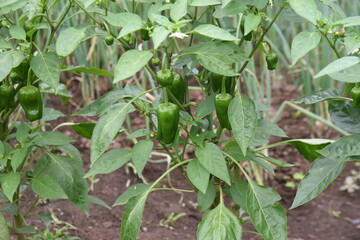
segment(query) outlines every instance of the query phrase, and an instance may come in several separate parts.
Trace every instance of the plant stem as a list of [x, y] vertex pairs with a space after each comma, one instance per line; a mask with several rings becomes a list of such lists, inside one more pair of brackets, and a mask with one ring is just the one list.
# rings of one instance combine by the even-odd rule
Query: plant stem
[[[23, 219], [21, 215], [20, 210], [19, 209], [17, 214], [17, 215], [14, 216], [15, 224], [14, 228], [17, 229], [23, 228], [22, 227], [23, 223]], [[14, 202], [17, 202], [18, 210], [19, 208], [20, 209], [19, 205], [20, 195], [20, 187], [19, 185], [15, 194]], [[25, 240], [25, 236], [21, 233], [16, 233], [17, 240]]]

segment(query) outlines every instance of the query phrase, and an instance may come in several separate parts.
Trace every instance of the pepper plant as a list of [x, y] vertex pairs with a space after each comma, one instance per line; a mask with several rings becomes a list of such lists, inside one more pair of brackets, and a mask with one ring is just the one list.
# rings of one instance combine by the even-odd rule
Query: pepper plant
[[[52, 14], [59, 1], [43, 0], [36, 1], [6, 0], [0, 3], [1, 34], [0, 45], [2, 50], [0, 61], [3, 68], [0, 72], [1, 91], [7, 91], [2, 101], [1, 144], [1, 188], [4, 201], [2, 212], [11, 204], [18, 207], [25, 188], [31, 188], [38, 196], [53, 199], [66, 198], [85, 212], [89, 202], [103, 203], [95, 197], [89, 197], [85, 179], [115, 171], [131, 160], [140, 178], [149, 158], [159, 152], [167, 154], [171, 164], [153, 184], [136, 184], [121, 193], [113, 205], [125, 205], [121, 223], [120, 236], [122, 240], [137, 240], [146, 201], [153, 191], [162, 190], [160, 183], [171, 172], [178, 168], [196, 193], [200, 210], [204, 213], [197, 232], [197, 239], [242, 239], [243, 225], [251, 222], [260, 235], [267, 240], [287, 239], [286, 212], [279, 202], [282, 197], [273, 189], [263, 185], [255, 177], [258, 169], [263, 169], [270, 174], [275, 175], [274, 167], [291, 167], [292, 165], [268, 156], [266, 150], [283, 144], [289, 144], [297, 148], [304, 157], [314, 163], [300, 184], [292, 208], [302, 205], [319, 195], [339, 174], [347, 162], [359, 159], [358, 109], [359, 55], [359, 34], [355, 29], [360, 23], [358, 16], [347, 17], [334, 1], [316, 0], [178, 0], [174, 1], [148, 0], [137, 1], [81, 0], [68, 0], [57, 19]], [[339, 58], [331, 63], [314, 77], [327, 75], [346, 84], [343, 90], [326, 89], [295, 100], [296, 104], [314, 104], [320, 101], [329, 101], [329, 111], [334, 123], [348, 135], [336, 141], [328, 139], [294, 139], [268, 144], [270, 136], [288, 137], [277, 125], [265, 119], [270, 109], [266, 108], [267, 96], [262, 100], [249, 98], [243, 76], [249, 61], [267, 62], [267, 69], [274, 70], [277, 66], [278, 57], [265, 38], [276, 20], [282, 16], [291, 20], [300, 18], [314, 26], [314, 32], [300, 32], [293, 41], [291, 51], [293, 64], [318, 45], [321, 40], [327, 41]], [[114, 89], [98, 98], [73, 116], [100, 116], [96, 123], [68, 123], [81, 135], [91, 138], [90, 170], [84, 175], [80, 153], [72, 146], [70, 138], [57, 131], [43, 132], [46, 122], [61, 115], [42, 106], [39, 93], [59, 95], [64, 101], [70, 97], [60, 79], [60, 73], [66, 71], [73, 73], [88, 73], [113, 78]], [[122, 54], [112, 73], [99, 69], [82, 66], [68, 66], [66, 60], [83, 42], [95, 37], [111, 46], [115, 45]], [[150, 123], [150, 127], [133, 131], [122, 126], [129, 114], [136, 111]], [[109, 149], [110, 144], [118, 137], [127, 137], [136, 143], [132, 150]], [[16, 221], [11, 228], [20, 239], [24, 239], [22, 227], [28, 212], [23, 217], [18, 209], [12, 212]], [[75, 27], [66, 27], [66, 21], [80, 14], [86, 16], [90, 21]], [[31, 124], [18, 121], [20, 113], [19, 102]], [[200, 102], [191, 102], [192, 97], [200, 92], [204, 99]], [[227, 196], [233, 200], [232, 209], [225, 205], [224, 200]], [[320, 12], [316, 4], [328, 6], [327, 12]], [[142, 85], [125, 84], [131, 78]], [[1, 229], [8, 229], [3, 219]], [[190, 191], [170, 188], [164, 190]], [[139, 9], [148, 9], [142, 15]], [[12, 114], [18, 108], [19, 114]], [[38, 113], [31, 112], [35, 107]]]

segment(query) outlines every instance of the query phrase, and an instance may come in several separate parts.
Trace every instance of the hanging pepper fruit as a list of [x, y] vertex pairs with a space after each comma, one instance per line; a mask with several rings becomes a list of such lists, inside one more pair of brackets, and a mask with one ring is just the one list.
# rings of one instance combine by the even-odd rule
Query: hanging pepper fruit
[[6, 108], [10, 107], [14, 107], [15, 103], [14, 96], [15, 98], [16, 93], [15, 88], [11, 85], [4, 83], [6, 84], [1, 85], [0, 88], [0, 111], [1, 111]]
[[244, 37], [245, 28], [245, 24], [244, 26], [245, 21], [241, 21], [240, 26], [241, 33], [242, 33], [245, 40], [247, 41], [251, 41], [252, 37], [252, 31], [246, 35]]
[[229, 105], [232, 100], [232, 96], [230, 94], [226, 93], [220, 93], [215, 96], [215, 108], [217, 116], [221, 126], [222, 127], [227, 129], [230, 130], [232, 129], [231, 126], [228, 115], [228, 111]]
[[266, 59], [267, 65], [268, 70], [272, 70], [276, 69], [277, 61], [278, 63], [278, 57], [276, 53], [272, 52], [270, 52], [270, 53], [266, 55]]
[[[221, 89], [223, 76], [215, 73], [211, 73], [210, 78], [210, 80], [212, 87], [214, 93], [219, 92], [220, 92]], [[231, 77], [225, 77], [225, 88], [227, 93], [231, 93], [231, 83], [232, 85]]]
[[353, 100], [352, 104], [353, 106], [354, 107], [359, 108], [360, 106], [360, 86], [359, 86], [360, 84], [357, 83], [355, 87], [352, 88], [351, 93]]
[[38, 88], [34, 86], [29, 85], [24, 87], [19, 90], [19, 98], [20, 104], [22, 107], [25, 113], [26, 117], [29, 121], [33, 121], [38, 120], [42, 118], [43, 107], [43, 103], [41, 94]]
[[166, 144], [169, 144], [173, 142], [178, 128], [179, 118], [179, 107], [175, 104], [171, 103], [167, 102], [169, 103], [164, 103], [160, 104], [157, 110], [158, 127], [158, 131], [157, 133], [158, 139], [162, 141]]
[[155, 66], [159, 66], [160, 64], [160, 59], [157, 57], [153, 57], [152, 60], [152, 64]]
[[[168, 89], [172, 94], [178, 101], [179, 103], [183, 104], [185, 99], [186, 91], [186, 83], [182, 77], [177, 73], [174, 73], [174, 78], [172, 83], [169, 87], [168, 85]], [[168, 99], [172, 102], [171, 99], [172, 98]]]
[[104, 38], [106, 39], [104, 40], [107, 46], [111, 46], [112, 45], [114, 41], [114, 37], [112, 35], [108, 35]]
[[158, 71], [156, 75], [157, 82], [162, 86], [165, 87], [170, 86], [172, 84], [174, 77], [174, 76], [173, 72], [169, 69], [163, 69], [159, 71]]
[[141, 31], [140, 32], [141, 38], [143, 41], [147, 41], [150, 40], [149, 31], [147, 28], [143, 28], [139, 30]]

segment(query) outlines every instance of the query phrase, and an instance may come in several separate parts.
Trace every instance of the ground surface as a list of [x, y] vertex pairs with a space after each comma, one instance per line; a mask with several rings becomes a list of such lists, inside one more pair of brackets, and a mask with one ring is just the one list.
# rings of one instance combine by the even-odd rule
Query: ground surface
[[[359, 168], [350, 163], [339, 178], [325, 191], [318, 198], [303, 206], [293, 210], [287, 211], [289, 240], [360, 240], [360, 191], [350, 194], [339, 190], [346, 176], [349, 176], [352, 168], [359, 170]], [[197, 226], [203, 214], [196, 208], [196, 195], [192, 193], [186, 193], [182, 195], [169, 191], [158, 191], [151, 194], [146, 205], [139, 240], [195, 240]], [[99, 206], [91, 205], [89, 215], [83, 213], [64, 200], [48, 201], [38, 206], [34, 211], [53, 212], [59, 219], [73, 224], [76, 228], [72, 233], [86, 240], [112, 240], [119, 239], [119, 230], [123, 206], [118, 206], [109, 210]], [[281, 204], [288, 210], [295, 196], [296, 191], [285, 186], [286, 181], [284, 177], [293, 175], [295, 173], [306, 173], [310, 164], [300, 156], [295, 149], [289, 146], [283, 146], [274, 149], [269, 152], [271, 156], [283, 161], [295, 164], [294, 168], [277, 169], [276, 177], [267, 179], [267, 184], [277, 190], [282, 197]], [[142, 181], [131, 171], [127, 172], [124, 167], [110, 174], [97, 176], [101, 180], [94, 185], [94, 190], [89, 193], [101, 198], [111, 206], [118, 196], [129, 186]], [[303, 117], [294, 118], [294, 111], [287, 111], [283, 116], [279, 124], [290, 138], [303, 138], [316, 137], [310, 129], [308, 121]], [[164, 172], [167, 164], [158, 164], [148, 163], [143, 173], [148, 182], [152, 182]], [[295, 91], [292, 87], [285, 87], [278, 92], [274, 92], [274, 111], [278, 108], [282, 101], [294, 99]], [[77, 140], [76, 147], [82, 150], [86, 171], [89, 164], [89, 142], [79, 137], [74, 136], [72, 132], [65, 132], [71, 135]], [[172, 182], [175, 187], [186, 189], [191, 189], [190, 185], [186, 183], [181, 173], [176, 171], [171, 176]], [[160, 221], [166, 219], [172, 213], [177, 214], [182, 213], [186, 214], [168, 227], [160, 226]], [[130, 141], [120, 139], [112, 147], [130, 148]], [[262, 239], [253, 234], [246, 233], [243, 239]], [[337, 137], [336, 133], [325, 131], [326, 137]], [[39, 223], [34, 219], [35, 224]]]

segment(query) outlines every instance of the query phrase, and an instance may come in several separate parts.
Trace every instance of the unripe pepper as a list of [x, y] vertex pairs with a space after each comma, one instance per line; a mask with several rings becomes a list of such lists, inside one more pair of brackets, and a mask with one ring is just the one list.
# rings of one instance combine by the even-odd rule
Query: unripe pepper
[[174, 76], [173, 72], [169, 69], [163, 69], [159, 71], [158, 71], [156, 75], [157, 82], [162, 86], [165, 87], [170, 86], [172, 84], [174, 77]]
[[114, 37], [111, 35], [107, 35], [105, 38], [105, 42], [107, 46], [111, 46], [112, 45], [114, 41]]
[[146, 41], [150, 40], [149, 31], [149, 30], [145, 28], [143, 28], [141, 29], [140, 30], [141, 39], [144, 41]]
[[[178, 101], [179, 103], [183, 104], [185, 99], [186, 91], [186, 83], [182, 77], [177, 73], [174, 73], [174, 78], [172, 83], [169, 87], [168, 85], [168, 89], [172, 94]], [[172, 102], [171, 99], [172, 98], [168, 99]]]
[[[215, 73], [211, 73], [210, 78], [210, 80], [212, 87], [214, 93], [219, 92], [221, 89], [223, 76]], [[231, 86], [232, 80], [231, 82], [231, 77], [225, 77], [225, 88], [227, 93], [231, 93]]]
[[229, 105], [232, 100], [232, 96], [230, 94], [226, 93], [220, 93], [215, 96], [215, 108], [217, 116], [221, 126], [222, 127], [227, 129], [230, 130], [232, 129], [229, 119], [228, 115], [228, 111]]
[[153, 57], [152, 60], [152, 64], [155, 66], [159, 66], [160, 64], [160, 59], [157, 57]]
[[276, 69], [277, 61], [278, 63], [278, 57], [276, 53], [272, 52], [270, 52], [270, 53], [266, 55], [266, 59], [267, 65], [268, 70], [272, 70]]
[[[246, 41], [251, 41], [252, 37], [252, 30], [251, 32], [244, 36], [243, 36]], [[244, 35], [245, 30], [244, 21], [241, 21], [240, 26], [241, 33]]]
[[356, 85], [356, 86], [352, 88], [351, 93], [353, 100], [352, 104], [353, 106], [354, 107], [359, 108], [360, 106], [360, 86], [358, 86], [359, 84]]
[[173, 142], [178, 128], [179, 118], [179, 108], [176, 104], [170, 103], [163, 103], [161, 104], [160, 104], [157, 110], [158, 127], [157, 132], [158, 139], [162, 141], [166, 144], [169, 144]]
[[6, 84], [1, 85], [0, 88], [0, 111], [6, 108], [14, 106], [15, 102], [14, 98], [16, 94], [15, 88], [11, 85], [4, 83]]
[[34, 86], [29, 85], [24, 87], [19, 90], [19, 98], [20, 104], [22, 107], [25, 113], [26, 117], [29, 121], [33, 121], [38, 120], [42, 118], [43, 107], [43, 103], [41, 94], [38, 88]]

